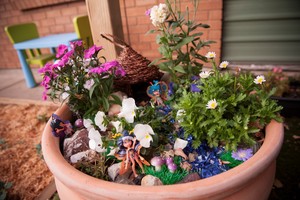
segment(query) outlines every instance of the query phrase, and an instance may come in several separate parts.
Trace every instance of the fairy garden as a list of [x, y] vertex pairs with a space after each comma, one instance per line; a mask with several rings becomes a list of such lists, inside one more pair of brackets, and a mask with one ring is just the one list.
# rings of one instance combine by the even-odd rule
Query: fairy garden
[[[73, 119], [65, 121], [53, 113], [51, 124], [53, 137], [59, 137], [61, 151], [67, 161], [79, 170], [94, 177], [123, 184], [138, 185], [166, 185], [190, 182], [220, 174], [250, 159], [260, 147], [264, 139], [264, 127], [273, 119], [281, 121], [279, 113], [281, 108], [271, 97], [276, 89], [266, 91], [263, 86], [268, 82], [263, 75], [255, 76], [230, 67], [227, 61], [216, 63], [216, 55], [212, 50], [203, 55], [198, 52], [204, 48], [208, 48], [213, 41], [201, 40], [202, 32], [198, 31], [210, 27], [206, 24], [198, 23], [191, 19], [189, 11], [181, 12], [167, 0], [165, 4], [160, 4], [153, 7], [146, 12], [154, 27], [148, 34], [157, 34], [157, 41], [161, 57], [151, 62], [144, 58], [124, 43], [120, 57], [112, 61], [107, 61], [101, 54], [103, 47], [92, 46], [86, 50], [80, 41], [72, 42], [71, 48], [60, 45], [55, 63], [47, 64], [39, 70], [43, 76], [44, 98], [50, 98], [68, 105], [73, 114]], [[209, 68], [204, 70], [203, 65]]]

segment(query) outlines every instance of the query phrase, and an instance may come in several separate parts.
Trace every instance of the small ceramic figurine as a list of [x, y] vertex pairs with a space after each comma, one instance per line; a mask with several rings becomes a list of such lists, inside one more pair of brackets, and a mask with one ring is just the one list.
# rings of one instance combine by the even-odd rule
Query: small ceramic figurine
[[52, 114], [52, 120], [50, 124], [50, 125], [52, 129], [52, 134], [56, 137], [64, 138], [66, 135], [70, 135], [72, 132], [72, 126], [70, 122], [68, 121], [63, 121], [60, 117], [55, 114]]
[[118, 159], [122, 159], [123, 160], [121, 166], [121, 168], [119, 174], [121, 175], [125, 173], [130, 168], [128, 167], [130, 164], [135, 178], [136, 177], [139, 176], [138, 175], [135, 168], [136, 167], [136, 163], [138, 164], [142, 171], [143, 174], [144, 172], [143, 164], [150, 166], [150, 165], [140, 154], [140, 150], [142, 147], [138, 141], [136, 139], [133, 134], [129, 134], [127, 130], [123, 131], [123, 136], [118, 140], [119, 149], [118, 153], [115, 155]]
[[168, 88], [167, 84], [165, 82], [161, 81], [154, 80], [153, 82], [154, 84], [150, 83], [153, 84], [147, 88], [147, 94], [153, 101], [156, 105], [161, 106], [165, 106], [164, 101], [167, 100], [167, 96]]

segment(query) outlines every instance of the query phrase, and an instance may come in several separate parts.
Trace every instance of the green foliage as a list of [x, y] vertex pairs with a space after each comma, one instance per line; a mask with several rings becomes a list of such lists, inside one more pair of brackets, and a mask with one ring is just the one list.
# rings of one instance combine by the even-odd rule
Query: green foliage
[[[171, 80], [177, 85], [182, 85], [180, 80], [184, 79], [188, 80], [194, 75], [198, 75], [201, 70], [203, 65], [202, 63], [207, 61], [206, 57], [205, 57], [199, 53], [200, 49], [207, 46], [215, 42], [209, 40], [207, 41], [201, 40], [202, 32], [197, 31], [198, 28], [209, 28], [210, 26], [206, 24], [198, 23], [193, 20], [189, 20], [189, 8], [184, 12], [178, 11], [175, 3], [174, 8], [171, 3], [167, 0], [166, 3], [169, 11], [169, 15], [165, 21], [165, 22], [159, 25], [158, 30], [153, 30], [149, 33], [159, 32], [157, 36], [156, 41], [159, 45], [159, 49], [158, 49], [162, 56], [161, 58], [154, 61], [150, 64], [158, 64], [161, 70], [170, 74]], [[194, 5], [194, 11], [198, 10], [197, 9], [197, 1], [193, 1]]]
[[0, 200], [5, 200], [7, 196], [7, 191], [12, 187], [12, 183], [10, 182], [4, 182], [0, 180]]
[[82, 160], [73, 165], [75, 166], [74, 167], [82, 172], [91, 176], [105, 180], [109, 180], [109, 178], [107, 172], [107, 165], [106, 165], [108, 161], [105, 157], [105, 156], [100, 154], [96, 154], [94, 157], [91, 158], [87, 158], [90, 160]]
[[[255, 142], [254, 137], [254, 133], [258, 132], [261, 127], [263, 127], [273, 119], [280, 121], [282, 120], [278, 114], [282, 107], [277, 105], [276, 101], [269, 99], [274, 92], [274, 90], [267, 92], [263, 89], [263, 85], [255, 84], [252, 75], [248, 74], [234, 74], [227, 72], [221, 73], [218, 69], [214, 68], [214, 70], [208, 78], [202, 78], [196, 83], [201, 90], [201, 92], [192, 93], [184, 90], [182, 97], [176, 106], [177, 110], [184, 110], [185, 114], [181, 118], [182, 122], [179, 124], [185, 129], [185, 136], [191, 135], [195, 138], [193, 146], [198, 147], [203, 140], [207, 140], [210, 147], [217, 147], [220, 143], [225, 144], [226, 150], [234, 150], [240, 145], [253, 145]], [[208, 102], [214, 99], [217, 101], [217, 107], [214, 109], [207, 109]]]

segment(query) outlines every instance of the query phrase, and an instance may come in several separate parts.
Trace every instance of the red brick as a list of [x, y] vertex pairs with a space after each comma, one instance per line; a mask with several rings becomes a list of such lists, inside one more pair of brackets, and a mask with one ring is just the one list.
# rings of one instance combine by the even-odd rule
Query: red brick
[[221, 30], [210, 30], [209, 33], [209, 39], [214, 40], [221, 40], [221, 32], [222, 34]]
[[222, 22], [219, 20], [211, 20], [213, 21], [209, 21], [210, 29], [211, 30], [221, 30], [222, 26]]
[[57, 18], [55, 19], [55, 23], [59, 25], [64, 24], [72, 23], [72, 22], [68, 16], [64, 16], [64, 17]]
[[146, 6], [144, 5], [151, 6], [149, 8], [155, 5], [156, 5], [156, 0], [136, 0], [135, 3], [136, 1], [136, 6]]
[[222, 18], [222, 10], [212, 10], [210, 11], [209, 12], [209, 19], [212, 20], [221, 20]]
[[137, 19], [137, 24], [141, 25], [139, 24], [145, 24], [149, 25], [152, 24], [150, 18], [147, 16], [138, 16]]
[[124, 6], [128, 8], [129, 7], [134, 7], [135, 5], [135, 0], [128, 0], [124, 1]]
[[76, 7], [68, 7], [66, 8], [62, 11], [62, 15], [65, 16], [73, 16], [78, 14], [77, 9]]
[[55, 25], [56, 23], [55, 24], [55, 19], [53, 18], [46, 18], [48, 19], [41, 20], [41, 26], [45, 26], [43, 27], [50, 26], [51, 27]]
[[128, 17], [127, 19], [127, 23], [129, 26], [136, 25], [137, 25], [137, 18], [135, 17]]
[[127, 17], [130, 16], [138, 16], [145, 15], [145, 13], [147, 9], [144, 7], [135, 7], [131, 8], [128, 8], [126, 9]]
[[57, 9], [58, 10], [50, 10], [46, 12], [47, 19], [48, 18], [57, 17], [60, 17], [62, 15], [61, 11]]
[[34, 13], [32, 16], [33, 20], [37, 20], [46, 19], [46, 14], [43, 12], [36, 12], [38, 13]]
[[129, 27], [129, 32], [132, 33], [141, 33], [145, 34], [149, 29], [149, 26], [147, 25], [137, 25], [139, 26], [135, 26]]

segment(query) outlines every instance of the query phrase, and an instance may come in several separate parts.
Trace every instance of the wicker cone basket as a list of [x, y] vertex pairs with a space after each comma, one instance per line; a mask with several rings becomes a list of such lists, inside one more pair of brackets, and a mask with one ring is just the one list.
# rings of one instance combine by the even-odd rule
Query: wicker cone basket
[[116, 79], [114, 83], [116, 88], [126, 93], [131, 96], [137, 96], [133, 93], [137, 92], [142, 93], [142, 95], [146, 94], [146, 89], [150, 82], [154, 80], [160, 80], [163, 74], [163, 73], [159, 71], [158, 67], [154, 65], [150, 66], [151, 61], [144, 57], [133, 49], [126, 43], [122, 40], [112, 35], [108, 34], [100, 34], [103, 38], [111, 42], [118, 47], [123, 48], [117, 60], [122, 66], [126, 72], [126, 76], [120, 79]]

